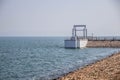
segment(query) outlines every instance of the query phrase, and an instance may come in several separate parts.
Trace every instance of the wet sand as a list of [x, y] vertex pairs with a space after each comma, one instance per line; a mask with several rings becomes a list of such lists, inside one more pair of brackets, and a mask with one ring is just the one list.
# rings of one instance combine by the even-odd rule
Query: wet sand
[[62, 77], [61, 77], [57, 80], [120, 80], [120, 53], [116, 53], [118, 54], [114, 54], [106, 58], [96, 62], [92, 64], [86, 66], [75, 71], [71, 72], [67, 74]]

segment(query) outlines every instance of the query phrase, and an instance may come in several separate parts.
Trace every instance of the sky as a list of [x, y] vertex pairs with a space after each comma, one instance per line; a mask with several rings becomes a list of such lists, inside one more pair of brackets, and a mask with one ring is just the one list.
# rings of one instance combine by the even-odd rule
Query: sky
[[94, 36], [120, 36], [120, 0], [0, 0], [0, 36], [71, 36], [72, 32], [72, 29], [73, 25], [79, 25], [83, 24], [87, 26], [88, 31], [88, 35], [92, 35], [93, 32]]

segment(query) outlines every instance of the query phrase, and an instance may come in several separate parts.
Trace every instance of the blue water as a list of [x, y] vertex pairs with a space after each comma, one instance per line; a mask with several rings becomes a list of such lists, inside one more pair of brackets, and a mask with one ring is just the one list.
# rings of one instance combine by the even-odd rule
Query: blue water
[[22, 37], [1, 37], [0, 40], [0, 80], [47, 80], [55, 78], [69, 72], [81, 67], [85, 66], [85, 65], [95, 61], [103, 58], [114, 53], [115, 52], [119, 50], [120, 49], [114, 48], [94, 48], [76, 49], [65, 49], [64, 46], [64, 39], [66, 38], [60, 37], [26, 37], [28, 38]]

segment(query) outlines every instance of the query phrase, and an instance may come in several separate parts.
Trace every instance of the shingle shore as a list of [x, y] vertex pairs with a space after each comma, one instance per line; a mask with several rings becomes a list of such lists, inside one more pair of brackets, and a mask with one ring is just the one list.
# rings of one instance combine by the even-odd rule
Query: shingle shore
[[120, 53], [116, 53], [118, 54], [114, 54], [108, 57], [97, 62], [84, 67], [85, 68], [81, 68], [73, 72], [71, 72], [60, 78], [57, 80], [120, 80]]

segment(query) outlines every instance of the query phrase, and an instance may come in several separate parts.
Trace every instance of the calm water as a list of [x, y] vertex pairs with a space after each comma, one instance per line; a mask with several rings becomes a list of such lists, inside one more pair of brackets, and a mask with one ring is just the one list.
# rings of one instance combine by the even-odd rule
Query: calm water
[[48, 80], [62, 75], [63, 74], [67, 73], [85, 65], [95, 61], [96, 60], [103, 58], [119, 50], [120, 49], [110, 48], [94, 48], [76, 49], [64, 49], [64, 39], [66, 38], [58, 37], [32, 37], [26, 38], [22, 37], [10, 38], [2, 38], [1, 36], [0, 41], [0, 80]]

